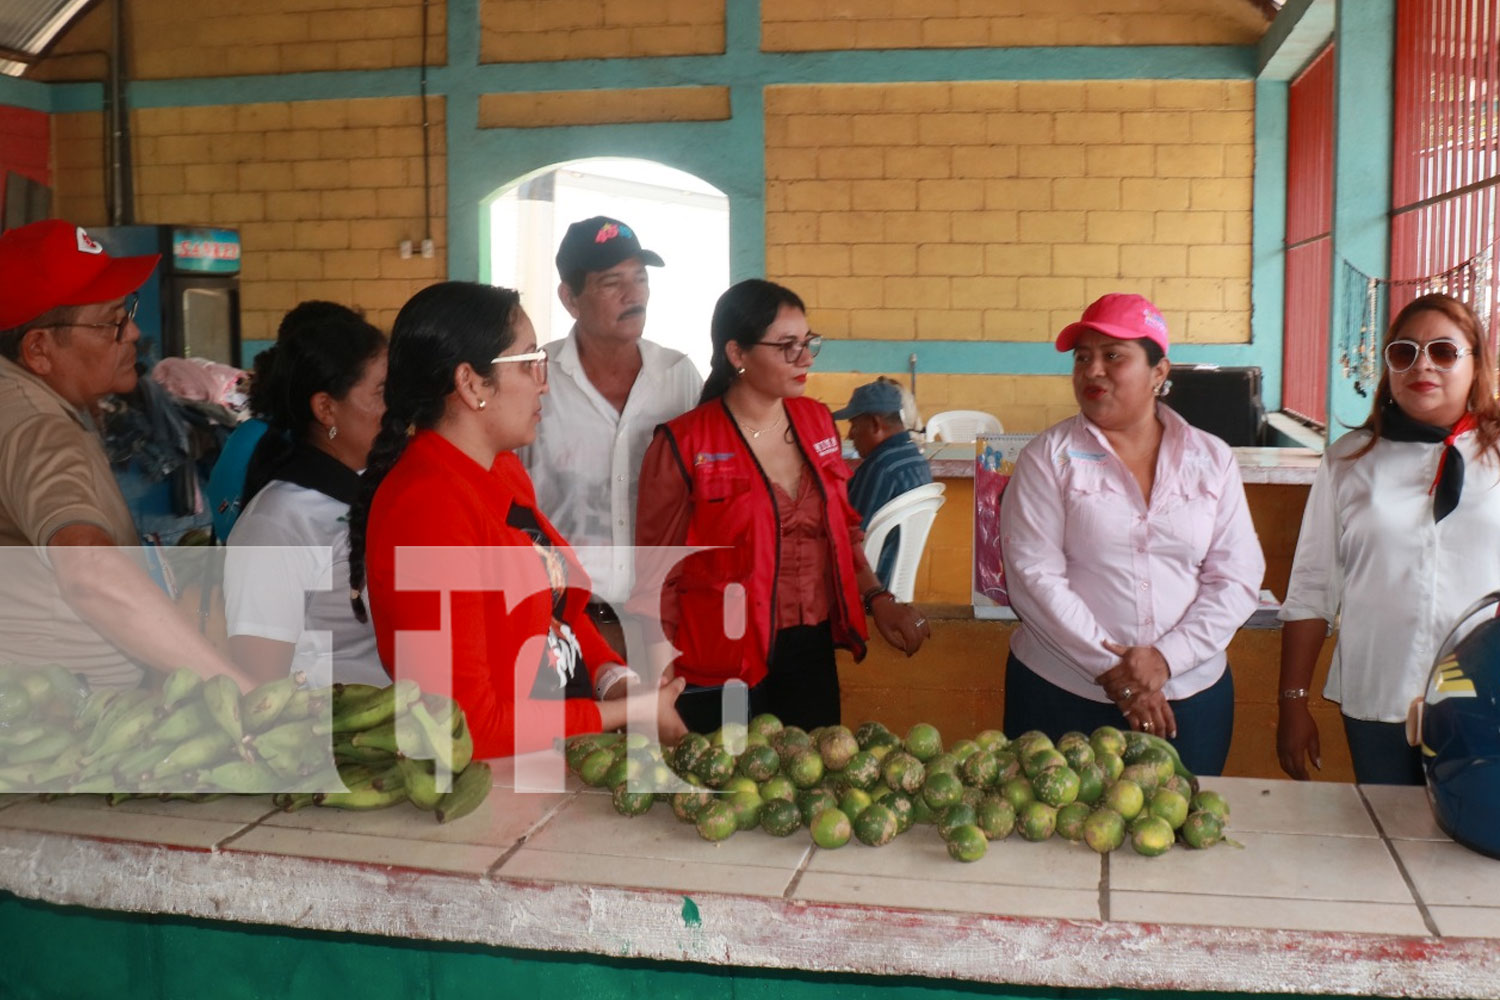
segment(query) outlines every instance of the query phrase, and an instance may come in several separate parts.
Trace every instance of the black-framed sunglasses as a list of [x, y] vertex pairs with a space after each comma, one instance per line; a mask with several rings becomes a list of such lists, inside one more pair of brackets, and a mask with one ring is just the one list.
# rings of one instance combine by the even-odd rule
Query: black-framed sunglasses
[[44, 324], [36, 328], [62, 329], [67, 328], [111, 329], [115, 331], [113, 340], [117, 344], [123, 342], [126, 328], [135, 318], [139, 305], [139, 293], [134, 293], [125, 300], [124, 306], [125, 312], [123, 318], [116, 322], [98, 323], [62, 322], [58, 323]]
[[824, 339], [818, 334], [811, 334], [803, 340], [788, 340], [772, 342], [762, 341], [752, 346], [759, 347], [772, 347], [781, 349], [785, 360], [791, 364], [797, 363], [802, 357], [804, 352], [815, 358], [820, 352]]
[[1472, 349], [1461, 345], [1452, 339], [1443, 338], [1432, 340], [1424, 345], [1408, 339], [1396, 339], [1387, 344], [1384, 351], [1385, 360], [1390, 370], [1397, 373], [1404, 373], [1414, 366], [1424, 352], [1438, 371], [1445, 372], [1452, 370], [1459, 360], [1475, 353]]

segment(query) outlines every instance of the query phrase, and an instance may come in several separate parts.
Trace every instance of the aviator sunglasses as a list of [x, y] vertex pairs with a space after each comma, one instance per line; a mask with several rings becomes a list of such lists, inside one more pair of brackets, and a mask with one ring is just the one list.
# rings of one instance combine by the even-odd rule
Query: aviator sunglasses
[[1384, 358], [1390, 370], [1397, 373], [1405, 373], [1417, 362], [1424, 352], [1439, 372], [1450, 372], [1459, 360], [1474, 353], [1472, 349], [1462, 346], [1454, 340], [1444, 338], [1430, 341], [1424, 345], [1408, 339], [1396, 339], [1387, 344], [1384, 351]]

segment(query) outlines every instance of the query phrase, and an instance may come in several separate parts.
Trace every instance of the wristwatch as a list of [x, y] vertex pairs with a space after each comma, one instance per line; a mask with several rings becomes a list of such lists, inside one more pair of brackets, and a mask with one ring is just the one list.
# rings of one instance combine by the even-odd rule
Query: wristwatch
[[883, 595], [894, 600], [893, 595], [884, 586], [877, 586], [869, 589], [862, 595], [862, 599], [865, 612], [869, 614], [873, 613], [873, 604], [876, 599]]

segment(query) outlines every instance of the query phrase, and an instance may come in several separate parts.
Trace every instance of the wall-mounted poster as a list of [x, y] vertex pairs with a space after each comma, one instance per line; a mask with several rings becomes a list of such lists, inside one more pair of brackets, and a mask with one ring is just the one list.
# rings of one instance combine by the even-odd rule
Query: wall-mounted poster
[[1001, 497], [1014, 469], [1021, 448], [1033, 438], [1031, 434], [984, 434], [977, 437], [976, 445], [974, 492], [974, 556], [972, 598], [976, 617], [1012, 617], [1004, 577], [999, 526], [999, 514]]

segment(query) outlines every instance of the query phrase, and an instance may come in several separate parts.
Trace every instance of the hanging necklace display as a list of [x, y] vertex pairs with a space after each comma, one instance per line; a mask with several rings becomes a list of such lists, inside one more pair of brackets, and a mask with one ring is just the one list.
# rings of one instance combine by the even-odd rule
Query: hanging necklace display
[[1378, 312], [1378, 299], [1379, 279], [1367, 276], [1357, 349], [1357, 378], [1354, 385], [1355, 392], [1362, 397], [1368, 396], [1370, 387], [1375, 386], [1378, 376], [1379, 338], [1375, 329]]

